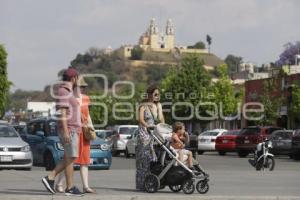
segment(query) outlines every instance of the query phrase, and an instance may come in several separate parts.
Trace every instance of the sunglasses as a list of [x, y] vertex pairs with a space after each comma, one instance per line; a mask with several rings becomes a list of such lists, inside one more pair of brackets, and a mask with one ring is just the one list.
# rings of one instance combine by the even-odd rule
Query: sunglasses
[[161, 95], [158, 93], [153, 94], [154, 97], [159, 97]]

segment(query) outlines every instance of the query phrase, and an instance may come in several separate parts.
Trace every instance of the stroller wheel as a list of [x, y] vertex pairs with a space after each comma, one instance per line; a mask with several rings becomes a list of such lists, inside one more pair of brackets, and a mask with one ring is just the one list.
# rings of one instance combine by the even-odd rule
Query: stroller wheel
[[169, 185], [170, 190], [176, 193], [181, 191], [182, 189], [182, 185], [171, 185], [173, 186]]
[[160, 183], [159, 179], [156, 175], [152, 174], [150, 174], [145, 177], [145, 184], [144, 184], [146, 192], [150, 193], [154, 193], [157, 192], [160, 187]]
[[198, 181], [198, 182], [196, 186], [196, 190], [197, 188], [198, 193], [203, 194], [207, 193], [209, 189], [209, 186], [207, 180], [202, 180]]
[[192, 179], [189, 179], [185, 181], [182, 186], [182, 189], [185, 194], [191, 194], [195, 191], [195, 187]]

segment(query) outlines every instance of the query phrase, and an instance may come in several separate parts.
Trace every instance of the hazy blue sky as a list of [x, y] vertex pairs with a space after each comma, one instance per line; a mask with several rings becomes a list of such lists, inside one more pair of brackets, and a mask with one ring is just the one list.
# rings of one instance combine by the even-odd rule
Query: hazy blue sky
[[12, 89], [35, 89], [42, 90], [45, 85], [57, 80], [57, 72], [68, 66], [71, 60], [79, 53], [83, 53], [91, 47], [103, 48], [109, 46], [116, 48], [123, 44], [136, 44], [140, 35], [145, 31], [151, 18], [155, 18], [160, 29], [164, 29], [167, 18], [172, 18], [175, 26], [176, 44], [185, 45], [190, 45], [200, 40], [205, 41], [206, 33], [213, 37], [212, 52], [222, 58], [229, 54], [241, 55], [245, 60], [259, 64], [277, 60], [279, 55], [282, 51], [285, 43], [300, 40], [300, 1], [296, 0], [151, 0], [147, 1], [143, 0], [53, 0], [49, 1], [35, 0], [0, 0], [0, 43], [4, 44], [9, 54], [8, 61], [9, 78], [16, 86]]

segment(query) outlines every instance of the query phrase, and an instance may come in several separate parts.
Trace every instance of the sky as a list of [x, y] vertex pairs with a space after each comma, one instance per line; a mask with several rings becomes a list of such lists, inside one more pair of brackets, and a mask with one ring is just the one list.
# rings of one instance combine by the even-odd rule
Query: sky
[[33, 0], [0, 0], [0, 43], [4, 45], [8, 53], [8, 75], [14, 86], [10, 89], [37, 90], [43, 90], [45, 86], [58, 80], [57, 73], [70, 65], [70, 61], [74, 59], [78, 53], [85, 53], [90, 47], [103, 48], [110, 46], [115, 49], [124, 44], [136, 44], [140, 36], [147, 28], [151, 18], [155, 18], [160, 31], [164, 30], [167, 19], [172, 18], [175, 28], [175, 44], [180, 45], [191, 45], [198, 41], [205, 41], [208, 33], [212, 38], [211, 52], [223, 59], [229, 54], [240, 56], [247, 62], [251, 62], [258, 65], [276, 61], [283, 50], [286, 43], [300, 41], [300, 0], [147, 0], [53, 0], [49, 1]]

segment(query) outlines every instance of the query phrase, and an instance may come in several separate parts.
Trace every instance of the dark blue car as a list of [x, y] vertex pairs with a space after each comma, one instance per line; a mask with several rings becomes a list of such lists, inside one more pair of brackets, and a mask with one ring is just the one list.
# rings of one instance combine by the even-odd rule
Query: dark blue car
[[[39, 118], [33, 120], [28, 123], [26, 128], [21, 131], [20, 135], [30, 146], [32, 151], [33, 157], [33, 161], [35, 165], [40, 165], [45, 166], [46, 170], [52, 170], [61, 159], [63, 159], [64, 153], [63, 145], [61, 144], [58, 136], [57, 127], [57, 121], [53, 118]], [[103, 140], [99, 138], [91, 142], [91, 153], [90, 151], [91, 162], [88, 168], [95, 169], [109, 169], [111, 165], [112, 160], [111, 149], [110, 145]], [[75, 168], [79, 167], [75, 165]]]

